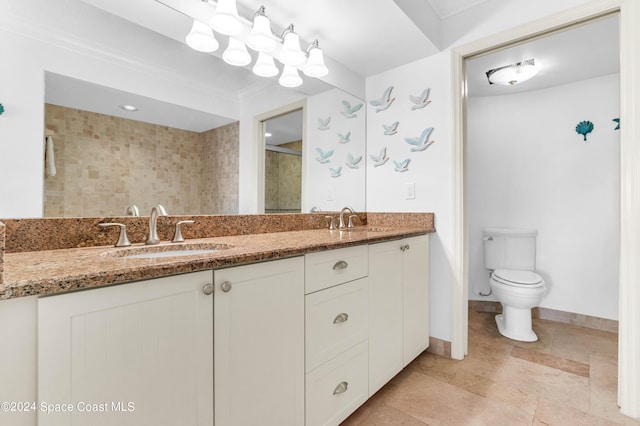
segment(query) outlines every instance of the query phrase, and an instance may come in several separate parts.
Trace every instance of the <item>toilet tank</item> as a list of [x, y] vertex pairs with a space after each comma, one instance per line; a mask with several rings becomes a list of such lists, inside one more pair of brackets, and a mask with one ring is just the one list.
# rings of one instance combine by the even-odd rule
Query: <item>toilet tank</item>
[[536, 243], [537, 231], [533, 229], [503, 228], [485, 228], [483, 234], [485, 266], [489, 270], [502, 269], [524, 270], [535, 271]]

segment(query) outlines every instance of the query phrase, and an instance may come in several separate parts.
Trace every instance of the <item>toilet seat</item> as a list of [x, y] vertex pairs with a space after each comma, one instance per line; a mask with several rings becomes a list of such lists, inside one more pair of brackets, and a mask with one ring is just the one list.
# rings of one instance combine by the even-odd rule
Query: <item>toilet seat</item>
[[544, 286], [544, 281], [537, 273], [530, 271], [518, 270], [496, 269], [491, 275], [491, 279], [496, 282], [502, 284], [515, 287], [530, 288], [535, 288]]

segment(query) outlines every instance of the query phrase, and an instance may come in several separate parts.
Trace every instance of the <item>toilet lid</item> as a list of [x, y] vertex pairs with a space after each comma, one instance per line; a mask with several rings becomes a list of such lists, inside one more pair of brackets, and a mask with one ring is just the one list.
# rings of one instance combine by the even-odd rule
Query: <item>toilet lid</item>
[[493, 272], [492, 277], [498, 282], [509, 285], [514, 285], [537, 286], [541, 285], [543, 282], [542, 278], [536, 273], [531, 271], [498, 269]]

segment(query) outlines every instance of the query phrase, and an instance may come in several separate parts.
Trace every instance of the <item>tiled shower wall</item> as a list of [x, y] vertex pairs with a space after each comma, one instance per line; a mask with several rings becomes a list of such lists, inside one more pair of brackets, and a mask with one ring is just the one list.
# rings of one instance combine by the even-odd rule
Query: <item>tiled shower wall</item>
[[147, 215], [153, 205], [162, 204], [170, 214], [203, 214], [238, 213], [238, 171], [238, 124], [234, 123], [202, 133], [198, 133], [58, 106], [45, 104], [45, 126], [53, 132], [56, 176], [45, 177], [44, 192], [44, 217], [100, 216], [123, 216], [128, 205], [137, 204], [141, 215]]
[[[301, 206], [301, 187], [302, 179], [301, 175], [302, 157], [291, 154], [282, 153], [273, 151], [266, 151], [265, 156], [265, 211], [274, 213], [281, 212], [300, 212]], [[302, 149], [302, 140], [280, 145], [281, 147], [301, 151]]]

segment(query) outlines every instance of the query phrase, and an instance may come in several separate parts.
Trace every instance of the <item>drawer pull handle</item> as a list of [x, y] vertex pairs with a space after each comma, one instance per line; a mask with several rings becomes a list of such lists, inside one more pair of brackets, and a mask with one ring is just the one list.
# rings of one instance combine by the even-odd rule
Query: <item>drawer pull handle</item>
[[221, 290], [224, 292], [228, 292], [232, 289], [232, 285], [231, 282], [227, 281], [223, 281], [225, 282], [221, 283]]
[[336, 262], [333, 267], [333, 270], [342, 270], [347, 268], [348, 267], [348, 263], [342, 260], [341, 260], [337, 262]]
[[336, 395], [341, 394], [347, 391], [348, 387], [348, 382], [344, 381], [337, 385], [333, 392], [333, 395]]
[[340, 313], [340, 314], [336, 316], [333, 322], [334, 324], [343, 323], [347, 321], [349, 316], [348, 315], [347, 313]]

